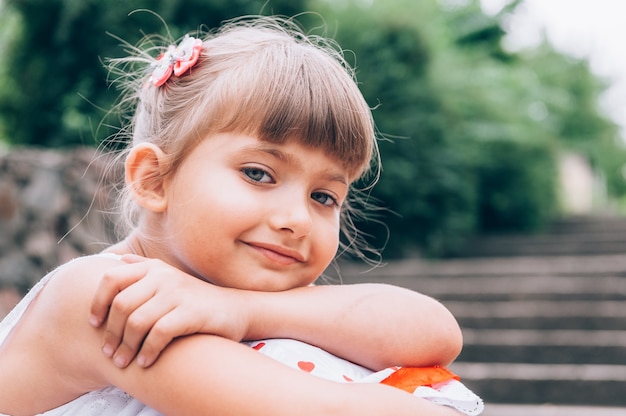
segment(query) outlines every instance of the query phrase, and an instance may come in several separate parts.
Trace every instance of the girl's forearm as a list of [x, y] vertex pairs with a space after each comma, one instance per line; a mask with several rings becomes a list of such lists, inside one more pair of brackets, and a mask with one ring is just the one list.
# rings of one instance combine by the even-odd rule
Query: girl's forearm
[[374, 370], [379, 370], [393, 365], [414, 366], [447, 365], [459, 354], [462, 344], [460, 328], [452, 315], [442, 304], [431, 298], [403, 288], [380, 284], [358, 284], [354, 285], [305, 287], [284, 292], [270, 293], [250, 292], [248, 304], [250, 309], [249, 324], [246, 339], [278, 338], [292, 338], [315, 345], [329, 352]]
[[201, 335], [193, 335], [180, 338], [169, 346], [154, 366], [146, 370], [132, 365], [125, 370], [114, 369], [111, 382], [118, 385], [152, 407], [167, 415], [228, 414], [244, 415], [269, 414], [278, 416], [298, 414], [302, 415], [375, 416], [387, 414], [402, 416], [451, 416], [459, 414], [450, 408], [437, 405], [395, 388], [378, 384], [338, 383], [327, 381], [302, 372], [293, 370], [251, 349], [220, 337]]

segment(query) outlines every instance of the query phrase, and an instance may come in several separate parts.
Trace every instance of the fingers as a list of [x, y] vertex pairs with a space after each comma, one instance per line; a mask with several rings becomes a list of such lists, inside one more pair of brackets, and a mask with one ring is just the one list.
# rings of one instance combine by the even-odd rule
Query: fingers
[[141, 353], [138, 357], [138, 364], [143, 367], [151, 365], [165, 347], [174, 337], [181, 333], [170, 328], [170, 322], [177, 323], [177, 321], [169, 318], [173, 309], [163, 309], [168, 307], [160, 297], [156, 296], [142, 302], [140, 298], [134, 299], [140, 301], [141, 305], [132, 311], [124, 323], [122, 336], [118, 335], [118, 322], [115, 323], [116, 327], [110, 332], [105, 332], [105, 345], [110, 347], [105, 353], [110, 352], [112, 346], [116, 345], [117, 347], [112, 355], [115, 365], [121, 368], [127, 367], [141, 349]]
[[180, 309], [174, 309], [169, 313], [161, 317], [152, 328], [145, 339], [137, 358], [138, 365], [142, 367], [149, 367], [155, 362], [160, 354], [171, 341], [176, 337], [196, 332], [188, 327], [182, 328], [188, 320], [180, 316]]
[[154, 288], [148, 280], [138, 280], [117, 294], [111, 302], [103, 338], [103, 351], [106, 356], [113, 357], [116, 364], [120, 367], [125, 367], [136, 354], [144, 338], [152, 326], [160, 317], [159, 313], [153, 310], [157, 309], [162, 315], [165, 305], [156, 305], [152, 300], [155, 295]]
[[176, 307], [174, 303], [168, 311], [164, 313], [164, 299], [156, 295], [131, 314], [126, 323], [123, 339], [113, 357], [115, 363], [118, 367], [125, 368], [137, 355], [137, 364], [142, 367], [148, 367], [153, 364], [164, 349], [174, 338], [198, 332], [198, 326], [193, 324], [198, 322], [197, 316], [191, 316], [185, 308]]
[[[106, 302], [110, 303], [103, 339], [102, 350], [105, 355], [112, 358], [116, 366], [124, 368], [130, 364], [140, 350], [144, 353], [138, 360], [139, 366], [150, 366], [159, 354], [175, 336], [184, 335], [188, 330], [188, 324], [192, 319], [171, 318], [171, 313], [181, 301], [172, 296], [172, 292], [158, 283], [158, 273], [154, 273], [154, 262], [145, 262], [144, 258], [137, 256], [124, 256], [123, 260], [130, 264], [118, 267], [107, 274], [103, 279], [102, 287], [104, 292], [95, 302]], [[148, 278], [149, 273], [153, 278]]]
[[[137, 365], [144, 367], [152, 365], [164, 348], [176, 337], [198, 332], [213, 333], [231, 338], [232, 334], [231, 321], [240, 322], [228, 313], [206, 313], [203, 292], [217, 289], [161, 262], [134, 255], [126, 255], [121, 258], [126, 264], [107, 271], [101, 280], [91, 305], [91, 312], [90, 322], [97, 327], [106, 321], [103, 337], [102, 351], [105, 355], [112, 358], [116, 366], [123, 368], [129, 365], [137, 355]], [[207, 316], [213, 317], [208, 325], [206, 323]], [[216, 311], [221, 311], [221, 307], [216, 307]]]
[[129, 264], [134, 263], [149, 261], [151, 259], [134, 254], [126, 254], [122, 256], [121, 260]]
[[90, 314], [89, 321], [92, 326], [97, 327], [103, 323], [109, 312], [109, 307], [112, 303], [115, 297], [122, 291], [142, 278], [146, 272], [145, 268], [138, 265], [135, 266], [122, 266], [116, 267], [106, 272], [100, 281], [90, 307]]

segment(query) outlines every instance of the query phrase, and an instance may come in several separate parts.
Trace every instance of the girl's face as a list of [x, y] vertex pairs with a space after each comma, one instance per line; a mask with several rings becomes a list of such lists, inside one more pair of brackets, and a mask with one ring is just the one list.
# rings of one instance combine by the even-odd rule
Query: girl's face
[[309, 285], [322, 273], [332, 260], [338, 248], [341, 206], [347, 196], [349, 184], [348, 172], [319, 150], [307, 148], [293, 141], [280, 145], [262, 141], [254, 137], [236, 134], [218, 134], [203, 140], [187, 157], [173, 176], [164, 183], [168, 204], [161, 226], [167, 242], [166, 260], [185, 271], [220, 286], [263, 291], [278, 291]]

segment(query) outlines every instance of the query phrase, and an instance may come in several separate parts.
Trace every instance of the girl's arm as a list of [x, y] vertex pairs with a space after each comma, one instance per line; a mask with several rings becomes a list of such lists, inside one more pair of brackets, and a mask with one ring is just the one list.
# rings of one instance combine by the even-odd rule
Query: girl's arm
[[450, 364], [460, 352], [462, 341], [460, 330], [456, 321], [447, 309], [431, 298], [409, 290], [390, 285], [376, 284], [357, 284], [353, 285], [309, 287], [296, 289], [286, 292], [254, 294], [254, 301], [248, 302], [251, 309], [249, 339], [284, 337], [297, 339], [319, 347], [331, 353], [376, 371], [391, 366], [417, 367]]
[[132, 263], [109, 271], [101, 281], [91, 308], [93, 326], [99, 326], [109, 314], [104, 337], [105, 352], [113, 356], [119, 367], [127, 366], [140, 348], [139, 363], [144, 366], [151, 365], [165, 346], [175, 337], [196, 333], [216, 334], [236, 341], [269, 338], [293, 338], [319, 347], [336, 355], [376, 371], [394, 365], [415, 367], [448, 364], [459, 354], [462, 343], [461, 332], [455, 319], [445, 307], [433, 299], [410, 290], [384, 284], [367, 284], [307, 287], [280, 292], [256, 292], [222, 288], [203, 282], [157, 260], [138, 260], [135, 255], [126, 259]]
[[97, 289], [98, 279], [94, 277], [94, 271], [111, 267], [111, 261], [95, 261], [83, 260], [63, 270], [48, 284], [38, 300], [28, 322], [36, 325], [26, 338], [18, 334], [17, 339], [25, 349], [23, 368], [30, 368], [15, 383], [27, 383], [31, 388], [17, 385], [16, 392], [22, 395], [31, 395], [32, 412], [20, 408], [19, 413], [36, 413], [69, 401], [86, 392], [113, 385], [165, 415], [195, 415], [202, 414], [243, 416], [256, 414], [289, 415], [349, 415], [448, 416], [459, 415], [455, 410], [434, 404], [392, 387], [377, 384], [333, 383], [287, 367], [246, 346], [219, 336], [199, 334], [179, 338], [170, 343], [163, 351], [158, 361], [149, 368], [141, 368], [135, 361], [122, 370], [100, 352], [100, 343], [105, 329], [91, 327], [84, 318], [89, 312], [90, 302]]
[[272, 360], [252, 349], [227, 339], [210, 335], [191, 335], [174, 341], [165, 349], [157, 362], [148, 369], [139, 368], [134, 363], [124, 370], [108, 367], [106, 372], [111, 381], [135, 397], [166, 415], [195, 415], [202, 414], [243, 416], [260, 414], [283, 415], [341, 415], [378, 416], [388, 414], [399, 416], [446, 416], [460, 415], [456, 411], [418, 398], [398, 389], [376, 384], [348, 384], [334, 383], [291, 369]]

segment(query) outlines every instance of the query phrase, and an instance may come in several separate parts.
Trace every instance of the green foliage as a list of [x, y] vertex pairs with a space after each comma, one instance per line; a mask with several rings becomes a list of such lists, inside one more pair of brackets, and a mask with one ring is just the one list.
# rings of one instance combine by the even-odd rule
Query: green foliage
[[511, 230], [532, 231], [544, 225], [552, 218], [557, 207], [554, 192], [556, 188], [555, 179], [557, 174], [554, 162], [554, 154], [546, 143], [502, 141], [485, 142], [480, 153], [483, 162], [476, 166], [478, 180], [478, 216], [480, 220], [480, 229], [489, 231], [502, 230]]
[[527, 58], [532, 64], [538, 67], [537, 74], [542, 84], [550, 86], [552, 94], [546, 94], [544, 99], [547, 113], [545, 129], [551, 130], [560, 146], [580, 153], [586, 156], [597, 171], [605, 177], [609, 195], [616, 197], [626, 194], [626, 183], [623, 170], [626, 159], [626, 149], [620, 135], [618, 126], [601, 112], [598, 105], [601, 93], [605, 90], [606, 84], [592, 75], [587, 62], [583, 60], [577, 60], [556, 54], [548, 47], [544, 45]]
[[623, 175], [626, 152], [616, 125], [599, 111], [597, 102], [606, 85], [593, 76], [586, 62], [562, 56], [547, 45], [514, 55], [502, 49], [502, 21], [522, 0], [513, 0], [501, 15], [490, 17], [481, 13], [477, 1], [415, 0], [268, 0], [137, 0], [122, 2], [114, 0], [4, 0], [0, 5], [0, 137], [16, 145], [69, 146], [98, 143], [115, 130], [105, 126], [116, 121], [103, 118], [117, 96], [108, 86], [101, 59], [123, 55], [123, 48], [107, 31], [133, 44], [145, 33], [165, 33], [163, 25], [152, 13], [128, 13], [146, 7], [162, 16], [174, 38], [203, 25], [213, 27], [223, 20], [246, 14], [293, 14], [314, 9], [319, 15], [304, 14], [298, 20], [319, 34], [320, 21], [325, 21], [326, 34], [335, 37], [357, 69], [360, 86], [372, 108], [378, 127], [385, 139], [380, 142], [384, 172], [371, 194], [384, 209], [377, 214], [386, 227], [375, 221], [361, 221], [374, 246], [387, 245], [384, 257], [400, 257], [417, 250], [428, 255], [446, 255], [460, 252], [468, 236], [476, 233], [536, 230], [560, 214], [557, 202], [557, 158], [562, 149], [584, 153], [606, 179], [609, 195], [626, 201], [626, 182]]
[[174, 0], [138, 0], [123, 2], [115, 0], [3, 0], [1, 16], [11, 16], [11, 28], [5, 27], [0, 33], [3, 59], [0, 64], [0, 124], [4, 138], [13, 144], [62, 147], [82, 144], [95, 145], [116, 130], [105, 127], [107, 123], [116, 121], [103, 118], [116, 98], [116, 92], [108, 88], [106, 81], [107, 75], [101, 59], [119, 56], [124, 52], [117, 41], [108, 32], [133, 44], [145, 33], [165, 33], [166, 27], [151, 13], [129, 13], [141, 9], [149, 9], [160, 15], [166, 22], [174, 38], [202, 26], [215, 27], [223, 20], [246, 14], [273, 13], [292, 15], [305, 9], [301, 2], [286, 0], [240, 0], [236, 1]]
[[[614, 171], [624, 163], [623, 148], [616, 140], [615, 126], [597, 111], [598, 96], [603, 89], [585, 65], [564, 57], [546, 46], [539, 55], [509, 54], [500, 47], [503, 33], [498, 16], [489, 17], [482, 14], [476, 1], [464, 6], [454, 6], [454, 2], [420, 2], [397, 0], [393, 2], [376, 1], [366, 7], [360, 1], [344, 2], [329, 11], [337, 22], [336, 37], [343, 46], [353, 51], [358, 59], [358, 75], [366, 98], [375, 109], [375, 118], [380, 131], [390, 139], [381, 142], [384, 173], [371, 194], [389, 210], [382, 218], [388, 230], [371, 221], [363, 224], [375, 244], [382, 245], [388, 239], [385, 257], [400, 257], [416, 249], [431, 256], [453, 254], [461, 250], [467, 237], [475, 233], [537, 230], [558, 216], [557, 162], [560, 149], [583, 148], [597, 165], [609, 166]], [[624, 184], [623, 178], [615, 176], [615, 189]]]
[[[383, 219], [391, 234], [385, 252], [386, 256], [399, 256], [424, 247], [433, 252], [441, 252], [456, 241], [455, 234], [473, 228], [475, 219], [472, 209], [476, 197], [464, 153], [461, 149], [466, 143], [454, 143], [448, 131], [445, 103], [430, 78], [433, 54], [430, 36], [437, 37], [437, 26], [425, 23], [437, 16], [438, 11], [431, 2], [430, 9], [426, 3], [397, 1], [392, 4], [377, 2], [366, 10], [355, 4], [334, 9], [338, 23], [336, 38], [342, 46], [354, 52], [358, 66], [358, 78], [365, 96], [371, 105], [377, 107], [374, 113], [378, 128], [388, 139], [380, 142], [384, 170], [380, 181], [371, 194], [388, 210]], [[374, 222], [365, 222], [360, 226], [373, 236], [373, 245], [380, 246], [387, 241], [387, 229]]]

